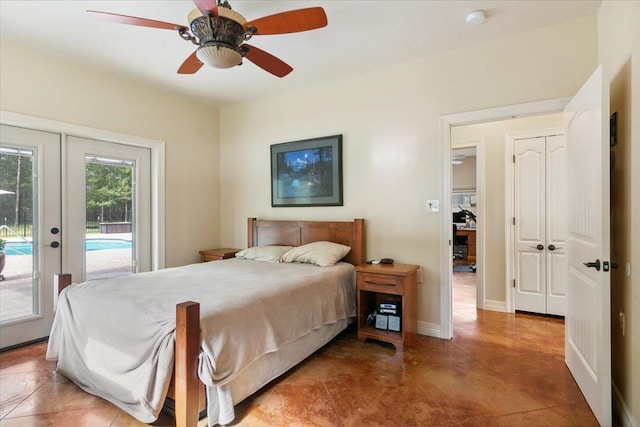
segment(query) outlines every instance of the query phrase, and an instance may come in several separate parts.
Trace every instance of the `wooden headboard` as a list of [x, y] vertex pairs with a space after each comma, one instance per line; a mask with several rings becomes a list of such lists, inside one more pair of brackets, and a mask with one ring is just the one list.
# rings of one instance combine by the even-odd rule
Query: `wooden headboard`
[[248, 247], [269, 245], [298, 246], [317, 241], [329, 241], [346, 245], [351, 247], [351, 252], [342, 260], [355, 265], [366, 263], [365, 230], [364, 219], [355, 219], [351, 221], [285, 221], [259, 220], [255, 218], [248, 218]]

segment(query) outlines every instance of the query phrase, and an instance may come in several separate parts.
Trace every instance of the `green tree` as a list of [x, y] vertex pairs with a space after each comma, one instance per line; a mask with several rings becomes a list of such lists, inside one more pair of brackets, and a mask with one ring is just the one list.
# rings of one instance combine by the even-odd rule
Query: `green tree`
[[0, 189], [12, 192], [8, 194], [4, 194], [0, 196], [0, 223], [12, 226], [16, 231], [22, 233], [27, 231], [18, 229], [19, 224], [29, 224], [32, 222], [33, 210], [32, 206], [33, 200], [33, 158], [30, 152], [20, 153], [18, 150], [7, 147], [3, 147], [0, 151]]
[[87, 210], [97, 212], [101, 221], [130, 221], [132, 194], [132, 168], [125, 166], [106, 165], [97, 163], [87, 163], [86, 168], [86, 196]]

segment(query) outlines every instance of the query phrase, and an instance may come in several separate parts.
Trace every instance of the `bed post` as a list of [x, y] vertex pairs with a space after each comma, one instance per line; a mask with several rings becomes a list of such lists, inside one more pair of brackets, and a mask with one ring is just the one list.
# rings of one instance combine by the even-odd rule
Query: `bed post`
[[356, 265], [366, 263], [365, 251], [366, 252], [365, 223], [364, 219], [358, 218], [354, 220], [354, 241], [358, 243], [356, 247], [358, 248], [358, 252], [353, 255], [356, 261]]
[[72, 283], [72, 275], [68, 273], [61, 273], [59, 274], [54, 274], [54, 289], [56, 294], [59, 294], [61, 291]]
[[57, 311], [58, 303], [58, 298], [61, 291], [72, 283], [72, 275], [68, 273], [60, 273], [58, 274], [54, 274], [54, 280], [53, 284], [54, 290], [54, 312]]
[[175, 363], [175, 409], [176, 427], [192, 427], [197, 425], [199, 417], [199, 380], [197, 374], [197, 365], [200, 346], [200, 305], [195, 302], [189, 301], [176, 305], [176, 340]]
[[255, 233], [255, 223], [257, 222], [257, 218], [248, 218], [248, 232], [247, 237], [248, 247], [251, 247], [256, 246], [256, 241], [257, 241]]

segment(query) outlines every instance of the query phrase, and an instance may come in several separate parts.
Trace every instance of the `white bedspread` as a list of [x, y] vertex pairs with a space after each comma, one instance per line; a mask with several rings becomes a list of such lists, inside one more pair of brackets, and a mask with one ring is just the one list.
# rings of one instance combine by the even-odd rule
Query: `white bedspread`
[[355, 316], [355, 288], [353, 266], [342, 262], [328, 269], [305, 264], [269, 263], [235, 259], [196, 264], [126, 277], [90, 281], [64, 289], [60, 296], [47, 351], [47, 359], [57, 361], [57, 370], [88, 392], [106, 399], [143, 422], [154, 422], [162, 408], [173, 367], [175, 326], [175, 304], [189, 300], [196, 301], [201, 304], [201, 352], [199, 362], [199, 377], [207, 387], [209, 424], [226, 424], [234, 419], [233, 404], [226, 385], [243, 369], [264, 354], [276, 351], [282, 346], [324, 325]]

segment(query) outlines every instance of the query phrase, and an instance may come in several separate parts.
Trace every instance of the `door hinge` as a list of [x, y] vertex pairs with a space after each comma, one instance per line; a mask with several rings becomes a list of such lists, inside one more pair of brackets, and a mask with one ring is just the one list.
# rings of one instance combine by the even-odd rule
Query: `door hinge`
[[514, 154], [512, 157], [512, 162], [515, 163], [516, 161], [516, 157]]
[[513, 279], [513, 286], [515, 289], [516, 285], [516, 281], [517, 280]]
[[35, 280], [39, 279], [40, 275], [39, 273], [41, 272], [38, 271], [33, 271], [32, 279], [33, 278]]
[[512, 219], [512, 223], [515, 227], [516, 223], [516, 219], [514, 216]]

